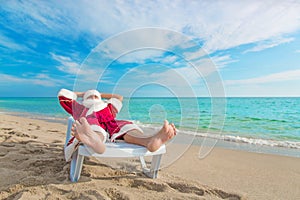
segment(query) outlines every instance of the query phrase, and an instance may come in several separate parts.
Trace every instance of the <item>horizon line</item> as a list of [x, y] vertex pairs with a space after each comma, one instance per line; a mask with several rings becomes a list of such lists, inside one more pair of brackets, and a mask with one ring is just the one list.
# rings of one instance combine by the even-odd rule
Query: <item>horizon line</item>
[[[177, 96], [179, 97], [173, 96], [132, 96], [130, 97], [126, 96], [122, 96], [125, 98], [300, 98], [300, 96], [214, 96], [216, 97], [208, 96]], [[57, 98], [57, 96], [0, 96], [0, 98]]]

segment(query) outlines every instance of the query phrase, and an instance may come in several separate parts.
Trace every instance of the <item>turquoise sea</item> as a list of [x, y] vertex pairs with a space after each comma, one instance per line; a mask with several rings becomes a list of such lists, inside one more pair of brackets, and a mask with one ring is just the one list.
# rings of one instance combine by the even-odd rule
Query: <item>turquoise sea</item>
[[[159, 126], [165, 118], [174, 123], [181, 132], [190, 133], [232, 142], [284, 147], [296, 149], [300, 149], [300, 98], [284, 98], [182, 98], [125, 98], [122, 110], [117, 118], [133, 120], [141, 126]], [[60, 107], [57, 98], [0, 98], [0, 112], [7, 113], [35, 118], [64, 122], [69, 115]]]

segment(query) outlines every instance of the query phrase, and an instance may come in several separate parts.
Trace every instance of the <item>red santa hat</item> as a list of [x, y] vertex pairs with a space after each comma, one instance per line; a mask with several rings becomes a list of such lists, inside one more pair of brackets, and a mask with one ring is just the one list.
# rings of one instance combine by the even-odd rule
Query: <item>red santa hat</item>
[[93, 95], [97, 96], [101, 101], [101, 94], [96, 90], [89, 90], [85, 92], [83, 98], [83, 100], [87, 100], [87, 98]]

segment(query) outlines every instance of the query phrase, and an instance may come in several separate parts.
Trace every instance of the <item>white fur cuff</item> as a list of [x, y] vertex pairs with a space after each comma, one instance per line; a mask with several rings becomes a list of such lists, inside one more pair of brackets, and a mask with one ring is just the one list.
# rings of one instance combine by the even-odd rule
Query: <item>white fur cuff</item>
[[59, 96], [63, 96], [70, 99], [75, 100], [77, 99], [77, 95], [72, 91], [65, 89], [61, 89], [58, 94], [58, 98]]
[[115, 142], [116, 138], [118, 138], [118, 137], [123, 135], [129, 131], [134, 130], [136, 130], [142, 133], [143, 133], [143, 130], [135, 124], [127, 124], [123, 126], [118, 133], [113, 134], [113, 135], [110, 140], [112, 141], [110, 142]]
[[119, 113], [122, 107], [122, 103], [119, 99], [115, 98], [112, 98], [108, 100], [107, 103], [111, 103], [117, 110], [118, 114]]
[[65, 145], [64, 150], [65, 159], [67, 162], [71, 161], [72, 156], [74, 152], [75, 152], [79, 145], [78, 146], [79, 141], [75, 138], [74, 137], [69, 140], [73, 139], [72, 143]]

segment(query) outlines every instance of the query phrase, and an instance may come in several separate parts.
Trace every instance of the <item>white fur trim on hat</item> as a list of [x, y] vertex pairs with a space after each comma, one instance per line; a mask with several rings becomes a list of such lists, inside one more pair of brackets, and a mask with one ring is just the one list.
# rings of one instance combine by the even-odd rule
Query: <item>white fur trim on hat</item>
[[58, 94], [58, 98], [59, 96], [63, 96], [70, 99], [75, 100], [77, 99], [77, 97], [76, 93], [75, 93], [72, 91], [65, 89], [61, 89]]
[[83, 98], [83, 100], [85, 100], [90, 96], [94, 95], [97, 96], [101, 101], [101, 94], [96, 90], [89, 90], [85, 92]]

